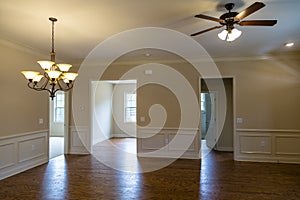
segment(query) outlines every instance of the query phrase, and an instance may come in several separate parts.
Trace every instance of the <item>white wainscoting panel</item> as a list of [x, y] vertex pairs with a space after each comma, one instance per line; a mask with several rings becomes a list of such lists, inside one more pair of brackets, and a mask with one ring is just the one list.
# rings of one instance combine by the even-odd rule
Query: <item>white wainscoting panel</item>
[[262, 136], [245, 135], [241, 135], [240, 140], [240, 152], [244, 154], [267, 154], [271, 155], [271, 138], [270, 136], [266, 136], [260, 135]]
[[200, 159], [201, 155], [200, 133], [198, 129], [192, 129], [164, 128], [160, 130], [159, 128], [138, 128], [137, 133], [138, 138], [137, 141], [138, 145], [137, 151], [139, 157], [154, 157], [177, 158]]
[[296, 156], [300, 157], [300, 135], [297, 136], [293, 135], [279, 135], [275, 136], [275, 154], [277, 155], [292, 156]]
[[281, 130], [241, 129], [236, 130], [236, 150], [235, 160], [242, 161], [272, 162], [285, 163], [300, 163], [300, 130]]
[[89, 131], [88, 127], [86, 127], [70, 126], [70, 147], [69, 153], [72, 154], [90, 154], [90, 148], [91, 144], [89, 135]]
[[165, 145], [165, 135], [163, 134], [159, 134], [155, 135], [151, 137], [147, 138], [143, 138], [141, 141], [141, 145], [142, 149], [147, 150], [155, 150], [163, 148]]
[[48, 130], [43, 130], [41, 131], [32, 132], [6, 137], [0, 138], [0, 180], [21, 172], [37, 166], [45, 163], [49, 161], [48, 144]]

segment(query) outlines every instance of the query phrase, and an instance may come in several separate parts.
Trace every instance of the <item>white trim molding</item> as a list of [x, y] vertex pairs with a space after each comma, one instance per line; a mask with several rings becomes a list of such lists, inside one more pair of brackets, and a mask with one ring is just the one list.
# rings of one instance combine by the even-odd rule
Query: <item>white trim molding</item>
[[31, 132], [5, 137], [0, 137], [0, 180], [19, 173], [32, 168], [43, 164], [48, 162], [49, 158], [48, 145], [49, 137], [48, 130], [43, 130], [39, 131]]
[[237, 144], [236, 148], [236, 160], [241, 161], [271, 162], [282, 163], [296, 163], [300, 164], [300, 130], [294, 130], [272, 129], [236, 129], [236, 140]]
[[[201, 159], [201, 153], [200, 132], [198, 128], [171, 128], [167, 127], [162, 129], [153, 127], [154, 128], [138, 128], [137, 133], [138, 138], [137, 141], [137, 151], [139, 157], [153, 157], [174, 158], [197, 159]], [[175, 136], [177, 138], [174, 140]]]

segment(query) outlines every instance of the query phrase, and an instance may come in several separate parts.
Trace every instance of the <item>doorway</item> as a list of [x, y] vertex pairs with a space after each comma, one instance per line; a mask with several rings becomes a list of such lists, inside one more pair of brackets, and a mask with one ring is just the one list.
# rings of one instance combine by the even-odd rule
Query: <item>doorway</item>
[[55, 96], [53, 100], [50, 100], [49, 105], [50, 116], [49, 117], [49, 159], [62, 155], [65, 153], [65, 148], [66, 124], [67, 114], [66, 116], [67, 111], [66, 106], [67, 102], [66, 93], [62, 91], [58, 91]]
[[[98, 147], [110, 140], [112, 138], [121, 140], [132, 141], [129, 148], [133, 149], [136, 154], [136, 107], [137, 100], [136, 95], [136, 88], [137, 80], [106, 80], [104, 81], [92, 81], [91, 88], [92, 89], [91, 93], [92, 99], [91, 97], [92, 129], [92, 144], [94, 147]], [[127, 149], [120, 146], [123, 151]], [[94, 152], [95, 148], [92, 148], [92, 152]]]
[[206, 150], [210, 151], [211, 149], [219, 151], [227, 151], [232, 152], [234, 149], [234, 134], [235, 130], [234, 113], [234, 78], [208, 78], [206, 79], [201, 79], [200, 93], [201, 95], [201, 123], [200, 125], [201, 129], [202, 149], [202, 153], [206, 152], [205, 151], [205, 147], [207, 147]]

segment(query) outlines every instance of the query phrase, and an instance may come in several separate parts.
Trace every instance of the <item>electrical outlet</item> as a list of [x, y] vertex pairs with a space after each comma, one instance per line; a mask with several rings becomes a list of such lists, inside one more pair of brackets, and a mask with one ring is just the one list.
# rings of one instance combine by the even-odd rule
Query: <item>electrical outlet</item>
[[34, 151], [36, 150], [36, 146], [34, 145], [30, 146], [33, 148], [31, 148], [33, 152]]
[[145, 122], [145, 117], [143, 116], [141, 117], [140, 118], [140, 122]]
[[265, 147], [265, 141], [261, 141], [260, 143], [260, 147]]

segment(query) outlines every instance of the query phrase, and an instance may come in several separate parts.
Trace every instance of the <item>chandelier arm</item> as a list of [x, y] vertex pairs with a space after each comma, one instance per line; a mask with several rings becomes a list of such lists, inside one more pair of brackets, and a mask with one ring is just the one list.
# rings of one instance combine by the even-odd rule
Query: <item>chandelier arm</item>
[[27, 84], [29, 88], [37, 91], [41, 91], [44, 89], [36, 87], [38, 85], [36, 83], [32, 82], [28, 82], [28, 84]]
[[61, 85], [59, 79], [57, 82], [60, 89], [61, 90], [66, 92], [70, 90], [71, 88], [72, 90], [73, 84], [68, 83], [70, 84], [65, 84], [67, 88], [66, 88]]
[[27, 86], [31, 89], [35, 90], [36, 91], [44, 91], [45, 90], [49, 92], [50, 93], [52, 92], [50, 90], [46, 88], [47, 84], [46, 83], [45, 87], [36, 87], [38, 85], [32, 82], [28, 82]]
[[48, 78], [47, 73], [44, 73], [44, 76], [47, 80], [45, 82], [40, 88], [44, 89], [42, 90], [46, 89], [46, 88], [50, 81], [49, 76]]

